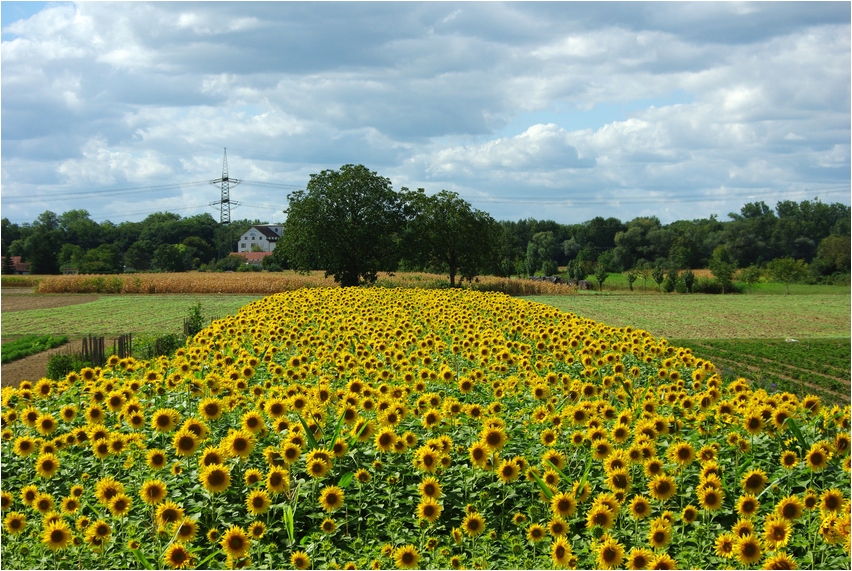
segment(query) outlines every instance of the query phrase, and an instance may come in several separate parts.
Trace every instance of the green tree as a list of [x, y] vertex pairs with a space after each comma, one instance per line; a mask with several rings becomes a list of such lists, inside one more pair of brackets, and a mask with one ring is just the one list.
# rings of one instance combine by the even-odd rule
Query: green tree
[[11, 256], [3, 256], [2, 266], [2, 270], [0, 272], [3, 275], [13, 275], [15, 272], [15, 268], [14, 263]]
[[807, 275], [808, 271], [807, 264], [802, 260], [795, 260], [789, 257], [773, 259], [767, 266], [768, 273], [771, 279], [785, 284], [786, 294], [789, 295], [789, 284], [800, 281]]
[[710, 261], [709, 268], [712, 274], [721, 285], [723, 294], [732, 286], [734, 273], [736, 272], [736, 265], [732, 259], [728, 249], [723, 245], [719, 245], [714, 250]]
[[188, 248], [182, 244], [161, 244], [154, 252], [152, 260], [153, 269], [166, 272], [182, 272], [186, 271], [192, 267], [192, 259]]
[[126, 266], [140, 271], [149, 270], [151, 266], [154, 249], [154, 244], [148, 240], [140, 240], [133, 243], [127, 250], [124, 257]]
[[846, 273], [850, 272], [850, 240], [849, 236], [844, 236], [830, 235], [820, 241], [817, 250], [817, 256], [812, 264], [820, 274], [829, 275], [836, 272]]
[[760, 280], [762, 273], [761, 269], [756, 265], [752, 264], [746, 268], [742, 269], [739, 274], [739, 281], [746, 283], [750, 292], [751, 287]]
[[637, 280], [638, 276], [635, 270], [627, 270], [624, 274], [627, 280], [629, 289], [631, 291], [633, 291], [633, 283]]
[[400, 256], [399, 239], [405, 219], [403, 198], [392, 189], [391, 181], [372, 172], [362, 165], [343, 165], [339, 170], [326, 170], [311, 176], [305, 191], [298, 191], [288, 195], [289, 203], [283, 234], [276, 248], [284, 248], [284, 253], [293, 268], [301, 273], [320, 268], [342, 286], [355, 286], [362, 282], [374, 283], [378, 272], [396, 270]]
[[692, 293], [695, 280], [695, 274], [691, 269], [687, 269], [682, 275], [682, 279], [687, 292]]
[[663, 266], [657, 263], [650, 272], [650, 275], [657, 285], [659, 287], [663, 283], [665, 276], [665, 272]]
[[79, 263], [79, 269], [80, 273], [101, 274], [119, 273], [123, 271], [122, 258], [117, 246], [114, 244], [102, 244], [96, 248], [90, 249], [84, 254]]
[[451, 288], [455, 286], [457, 273], [470, 280], [487, 267], [494, 256], [498, 228], [492, 217], [484, 212], [472, 208], [470, 204], [459, 197], [457, 193], [444, 190], [432, 196], [427, 196], [422, 188], [415, 192], [405, 192], [406, 203], [413, 209], [409, 235], [413, 237], [422, 255], [428, 257], [432, 263], [437, 262], [448, 270]]

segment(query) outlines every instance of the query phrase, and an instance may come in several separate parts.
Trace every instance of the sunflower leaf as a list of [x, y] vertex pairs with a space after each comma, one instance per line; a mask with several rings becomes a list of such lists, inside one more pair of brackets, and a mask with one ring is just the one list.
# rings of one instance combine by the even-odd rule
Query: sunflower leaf
[[130, 551], [141, 565], [146, 569], [151, 570], [156, 569], [156, 567], [150, 563], [146, 557], [137, 549], [131, 549]]
[[354, 478], [354, 472], [350, 471], [341, 476], [338, 485], [340, 488], [345, 489], [350, 485]]
[[788, 417], [784, 420], [784, 424], [789, 425], [791, 431], [796, 438], [801, 448], [801, 452], [804, 453], [809, 448], [800, 429], [795, 421], [792, 417]]
[[538, 475], [533, 471], [529, 473], [531, 473], [544, 494], [548, 499], [552, 499], [553, 495], [552, 491]]
[[303, 418], [300, 413], [296, 413], [299, 420], [305, 430], [305, 435], [311, 450], [318, 448], [318, 445], [312, 431], [309, 428], [307, 424]]

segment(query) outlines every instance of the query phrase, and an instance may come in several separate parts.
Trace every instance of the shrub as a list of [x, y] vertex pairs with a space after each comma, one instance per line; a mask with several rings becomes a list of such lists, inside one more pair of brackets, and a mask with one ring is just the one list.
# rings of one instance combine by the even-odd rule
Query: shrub
[[75, 358], [69, 354], [55, 354], [50, 357], [47, 366], [47, 377], [53, 380], [57, 380], [64, 379], [68, 373], [74, 370]]

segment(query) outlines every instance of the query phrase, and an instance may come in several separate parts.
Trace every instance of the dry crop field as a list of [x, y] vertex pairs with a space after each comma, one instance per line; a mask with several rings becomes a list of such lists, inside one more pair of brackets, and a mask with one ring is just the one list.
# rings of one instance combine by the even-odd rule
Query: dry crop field
[[59, 382], [44, 380], [3, 389], [2, 500], [4, 535], [0, 552], [7, 567], [112, 568], [546, 568], [848, 568], [850, 563], [850, 407], [827, 406], [818, 397], [768, 393], [743, 379], [723, 380], [710, 362], [637, 328], [609, 326], [546, 306], [494, 292], [392, 288], [306, 288], [265, 297], [206, 327], [172, 358], [143, 361], [113, 358], [104, 369], [86, 369]]

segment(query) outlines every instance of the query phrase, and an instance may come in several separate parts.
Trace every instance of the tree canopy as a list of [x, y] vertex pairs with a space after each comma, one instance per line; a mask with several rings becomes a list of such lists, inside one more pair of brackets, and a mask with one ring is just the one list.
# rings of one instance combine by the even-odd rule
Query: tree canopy
[[318, 174], [312, 174], [305, 191], [297, 191], [288, 196], [289, 206], [282, 236], [277, 248], [282, 248], [292, 268], [301, 272], [308, 272], [313, 269], [322, 269], [344, 287], [376, 282], [378, 271], [395, 271], [398, 264], [400, 231], [405, 220], [402, 196], [393, 190], [389, 179], [382, 177], [363, 166], [347, 164], [336, 170], [325, 170]]

